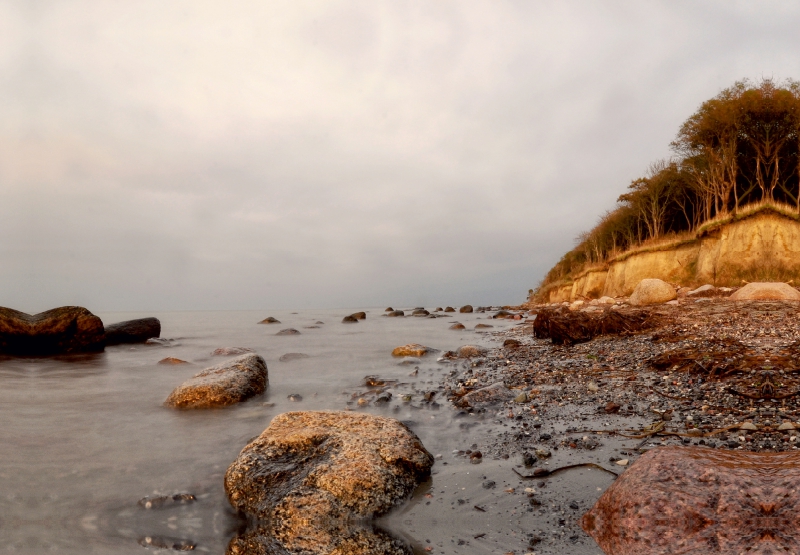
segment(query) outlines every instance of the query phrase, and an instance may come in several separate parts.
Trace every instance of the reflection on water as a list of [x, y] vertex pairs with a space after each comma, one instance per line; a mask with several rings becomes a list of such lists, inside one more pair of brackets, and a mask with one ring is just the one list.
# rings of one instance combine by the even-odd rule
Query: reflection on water
[[[156, 345], [114, 346], [102, 354], [49, 358], [0, 358], [0, 538], [0, 552], [142, 553], [143, 548], [225, 553], [280, 553], [289, 540], [262, 524], [244, 523], [229, 507], [222, 488], [223, 473], [249, 439], [261, 433], [275, 415], [288, 410], [345, 409], [365, 410], [413, 422], [413, 429], [433, 452], [461, 448], [459, 426], [448, 407], [438, 410], [415, 400], [403, 402], [399, 393], [386, 403], [375, 404], [362, 382], [367, 374], [391, 380], [396, 390], [411, 393], [417, 388], [435, 388], [441, 374], [453, 368], [426, 357], [416, 376], [408, 376], [415, 366], [402, 366], [388, 354], [398, 345], [417, 341], [444, 350], [468, 343], [488, 344], [479, 333], [448, 331], [451, 319], [381, 318], [375, 309], [359, 324], [340, 324], [341, 318], [354, 310], [335, 311], [272, 312], [281, 325], [256, 325], [268, 314], [239, 312], [140, 314], [99, 314], [106, 323], [150, 315], [160, 317], [164, 337], [181, 339]], [[270, 387], [266, 395], [228, 409], [181, 412], [161, 406], [172, 389], [202, 369], [224, 359], [209, 354], [218, 347], [249, 347], [267, 359]], [[366, 546], [364, 553], [409, 553], [408, 542], [370, 525], [311, 528], [307, 536], [355, 548]], [[186, 492], [195, 496], [196, 502], [143, 507], [138, 500]], [[191, 363], [172, 367], [156, 364], [168, 355]], [[485, 314], [459, 315], [459, 320], [471, 327]], [[302, 331], [298, 336], [275, 336], [279, 330], [290, 326]], [[302, 353], [309, 356], [279, 360], [285, 353]], [[512, 323], [493, 322], [497, 330]], [[302, 401], [290, 401], [291, 394], [300, 394]]]

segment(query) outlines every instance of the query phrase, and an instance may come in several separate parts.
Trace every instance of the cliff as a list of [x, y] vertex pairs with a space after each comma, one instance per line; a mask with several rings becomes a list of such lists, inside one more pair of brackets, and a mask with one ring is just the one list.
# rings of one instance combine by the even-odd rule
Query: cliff
[[697, 233], [696, 237], [661, 246], [634, 250], [622, 254], [609, 261], [605, 266], [587, 269], [572, 280], [540, 291], [539, 300], [553, 302], [569, 301], [581, 298], [597, 298], [606, 294], [611, 297], [630, 295], [637, 283], [646, 278], [657, 278], [684, 286], [696, 286], [708, 283], [718, 286], [739, 286], [744, 281], [800, 281], [800, 221], [768, 209], [721, 224], [708, 226]]

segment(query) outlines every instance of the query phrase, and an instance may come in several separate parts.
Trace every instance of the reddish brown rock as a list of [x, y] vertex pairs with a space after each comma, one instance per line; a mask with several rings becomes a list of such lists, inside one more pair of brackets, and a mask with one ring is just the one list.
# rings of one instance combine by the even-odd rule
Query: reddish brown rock
[[733, 452], [694, 447], [664, 447], [647, 452], [616, 480], [582, 519], [582, 526], [608, 555], [722, 555], [746, 553], [763, 555], [800, 552], [800, 495], [796, 487], [800, 478], [800, 453], [793, 451], [774, 453]]
[[186, 409], [221, 407], [237, 403], [264, 392], [268, 386], [268, 373], [266, 364], [261, 356], [254, 354], [245, 354], [216, 366], [204, 370], [182, 384], [173, 391], [165, 401], [165, 405], [175, 408]]
[[159, 360], [157, 364], [166, 365], [177, 365], [188, 364], [188, 362], [174, 357], [166, 357], [166, 358]]
[[433, 349], [419, 344], [409, 344], [397, 347], [392, 352], [392, 356], [399, 357], [404, 357], [408, 356], [413, 357], [420, 357], [434, 350]]
[[11, 309], [0, 307], [0, 354], [23, 356], [46, 356], [62, 354], [104, 351], [105, 335], [103, 322], [84, 307], [66, 306], [31, 315]]
[[142, 343], [152, 338], [159, 338], [161, 331], [161, 325], [159, 320], [154, 317], [145, 318], [125, 321], [109, 325], [105, 327], [106, 341], [106, 345], [111, 345], [135, 343]]

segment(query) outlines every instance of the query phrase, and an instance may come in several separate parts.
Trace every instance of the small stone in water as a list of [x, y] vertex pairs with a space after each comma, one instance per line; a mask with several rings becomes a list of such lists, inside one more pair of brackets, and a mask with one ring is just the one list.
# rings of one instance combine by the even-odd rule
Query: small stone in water
[[291, 394], [287, 397], [289, 401], [296, 402], [302, 401], [302, 396], [299, 394]]

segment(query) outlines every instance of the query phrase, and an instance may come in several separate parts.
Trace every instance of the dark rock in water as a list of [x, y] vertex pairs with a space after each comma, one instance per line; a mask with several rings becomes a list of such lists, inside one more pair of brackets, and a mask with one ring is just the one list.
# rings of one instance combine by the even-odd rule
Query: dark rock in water
[[436, 312], [441, 312], [443, 310], [442, 307], [438, 307], [433, 311]]
[[280, 321], [275, 318], [270, 316], [263, 320], [257, 323], [261, 324], [264, 324], [281, 323]]
[[506, 339], [503, 344], [504, 347], [509, 348], [515, 348], [520, 346], [521, 345], [520, 341], [519, 341], [515, 339]]
[[362, 311], [363, 312], [357, 312], [352, 314], [351, 316], [356, 319], [358, 320], [362, 320], [366, 319], [366, 313]]
[[7, 308], [0, 307], [0, 354], [23, 356], [45, 356], [74, 353], [99, 352], [104, 350], [105, 342], [105, 335], [102, 321], [85, 308], [72, 306], [66, 306], [31, 315]]
[[309, 358], [309, 355], [301, 353], [286, 353], [279, 358], [280, 361], [285, 362], [307, 358]]
[[705, 555], [799, 553], [800, 549], [800, 495], [796, 487], [800, 478], [800, 454], [796, 451], [755, 453], [746, 451], [736, 452], [696, 447], [676, 447], [654, 448], [643, 455], [611, 485], [581, 521], [582, 527], [608, 555], [670, 555], [675, 553]]
[[177, 358], [171, 357], [167, 357], [158, 361], [158, 364], [165, 365], [177, 365], [188, 364], [188, 362]]
[[387, 315], [385, 316], [392, 317], [399, 317], [404, 316], [404, 311], [400, 310], [396, 310], [385, 314]]
[[211, 356], [231, 356], [244, 354], [253, 352], [253, 350], [249, 348], [243, 347], [223, 347], [214, 350], [211, 354]]
[[452, 307], [449, 306], [444, 309], [444, 312], [455, 312], [455, 309]]
[[259, 519], [273, 523], [277, 529], [284, 529], [288, 536], [296, 536], [302, 529], [302, 522], [321, 522], [327, 519], [340, 520], [371, 518], [385, 513], [408, 497], [420, 482], [428, 477], [434, 460], [415, 434], [395, 419], [342, 411], [287, 412], [276, 416], [265, 431], [245, 447], [226, 473], [224, 483], [225, 491], [231, 504], [235, 509]]
[[460, 313], [472, 313], [473, 311], [473, 307], [470, 305], [464, 305], [466, 306], [462, 306], [459, 310]]
[[502, 319], [507, 318], [513, 316], [511, 313], [505, 310], [500, 310], [492, 316], [492, 318], [497, 319]]
[[392, 312], [395, 310], [391, 307], [387, 307], [385, 310], [385, 312]]
[[342, 319], [342, 323], [358, 323], [358, 318], [357, 320], [354, 316], [350, 315], [351, 316], [346, 316]]
[[549, 309], [541, 310], [537, 315], [533, 325], [534, 336], [541, 339], [550, 338], [554, 344], [572, 345], [578, 343], [589, 341], [596, 336], [609, 334], [632, 333], [649, 329], [655, 327], [658, 323], [657, 317], [647, 309], [636, 309], [627, 311], [615, 310], [610, 310], [597, 313], [588, 313], [569, 310], [565, 307], [553, 310]]
[[279, 336], [294, 335], [299, 335], [300, 333], [299, 331], [293, 328], [288, 328], [282, 330], [275, 334]]
[[427, 316], [431, 313], [430, 312], [424, 309], [417, 308], [412, 312], [412, 316]]
[[449, 329], [454, 330], [464, 330], [465, 328], [465, 326], [463, 324], [459, 323], [453, 323], [449, 328]]
[[160, 338], [161, 326], [159, 319], [153, 317], [145, 318], [119, 322], [105, 327], [106, 341], [106, 345], [113, 345], [145, 342], [151, 338]]
[[204, 370], [185, 382], [174, 390], [165, 401], [165, 405], [180, 409], [221, 407], [237, 403], [264, 392], [268, 386], [268, 372], [266, 364], [262, 357], [253, 353], [243, 355], [213, 367]]

